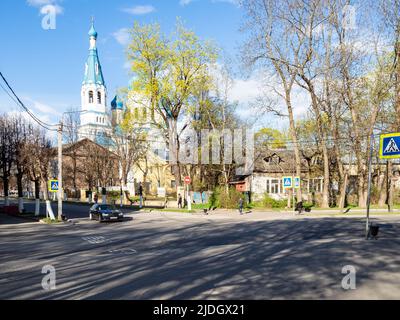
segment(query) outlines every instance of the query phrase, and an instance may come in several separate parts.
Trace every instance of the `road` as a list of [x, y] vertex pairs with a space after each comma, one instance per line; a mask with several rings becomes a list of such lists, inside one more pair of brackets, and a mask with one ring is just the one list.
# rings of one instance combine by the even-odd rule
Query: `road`
[[[63, 211], [67, 217], [67, 219], [72, 219], [85, 218], [89, 216], [89, 209], [91, 205], [82, 203], [78, 204], [65, 202], [63, 204]], [[27, 212], [35, 212], [35, 205], [34, 201], [24, 200], [24, 207]], [[40, 207], [40, 211], [42, 215], [45, 215], [46, 209], [46, 205], [42, 200]], [[125, 214], [132, 213], [136, 211], [135, 209], [129, 209], [125, 208], [121, 209]], [[57, 202], [52, 202], [51, 205], [54, 213], [57, 215]], [[11, 199], [10, 203], [16, 205], [17, 205], [17, 199]], [[3, 205], [3, 201], [0, 201], [0, 206]]]
[[[223, 215], [208, 216], [185, 214], [152, 212], [152, 213], [129, 213], [123, 223], [100, 223], [83, 218], [62, 225], [46, 225], [0, 215], [0, 299], [368, 299], [400, 299], [400, 257], [398, 253], [400, 216], [381, 217], [374, 220], [381, 225], [381, 239], [367, 241], [363, 239], [364, 220], [360, 218], [305, 218], [301, 217], [271, 218], [266, 219]], [[349, 264], [356, 268], [357, 290], [345, 290], [341, 288], [342, 268]], [[46, 291], [42, 288], [42, 268], [46, 265], [52, 265], [56, 271], [56, 290]]]

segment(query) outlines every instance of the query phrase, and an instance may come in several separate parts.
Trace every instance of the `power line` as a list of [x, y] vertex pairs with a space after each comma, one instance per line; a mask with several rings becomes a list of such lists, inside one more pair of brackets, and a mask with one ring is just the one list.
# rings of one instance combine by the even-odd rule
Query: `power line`
[[53, 125], [45, 123], [34, 115], [25, 105], [17, 95], [13, 89], [5, 78], [1, 72], [0, 71], [0, 76], [10, 91], [12, 92], [13, 96], [0, 84], [1, 87], [14, 103], [15, 103], [19, 106], [26, 112], [27, 112], [30, 117], [38, 124], [43, 128], [50, 131], [58, 131], [55, 129], [48, 128], [53, 126]]

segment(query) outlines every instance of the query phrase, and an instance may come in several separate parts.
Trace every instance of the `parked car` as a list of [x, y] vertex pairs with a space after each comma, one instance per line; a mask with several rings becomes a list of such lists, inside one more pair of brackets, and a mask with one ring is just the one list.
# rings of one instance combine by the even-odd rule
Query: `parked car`
[[125, 218], [124, 217], [123, 213], [114, 206], [113, 205], [95, 204], [90, 208], [89, 216], [90, 220], [98, 220], [99, 222], [108, 221], [121, 221]]

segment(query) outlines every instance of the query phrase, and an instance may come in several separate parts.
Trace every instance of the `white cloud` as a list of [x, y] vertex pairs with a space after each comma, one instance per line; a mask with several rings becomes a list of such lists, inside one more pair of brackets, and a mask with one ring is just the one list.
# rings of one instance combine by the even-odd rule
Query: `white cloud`
[[[222, 3], [220, 2], [232, 4], [238, 6], [239, 6], [239, 0], [211, 0], [212, 3]], [[179, 2], [181, 6], [185, 6], [197, 0], [180, 0]]]
[[58, 110], [54, 107], [52, 107], [38, 101], [36, 101], [28, 97], [24, 97], [24, 101], [25, 100], [29, 102], [29, 107], [45, 115], [39, 115], [39, 120], [41, 116], [42, 117], [48, 117], [49, 115], [56, 116], [61, 116], [61, 113], [57, 111]]
[[179, 2], [181, 6], [185, 6], [191, 3], [192, 2], [194, 1], [192, 0], [180, 0], [180, 2]]
[[44, 15], [48, 13], [48, 6], [53, 6], [55, 10], [56, 14], [63, 14], [64, 10], [64, 8], [59, 4], [63, 1], [61, 0], [27, 0], [27, 4], [33, 7], [39, 8], [39, 10], [40, 14]]
[[122, 28], [112, 34], [116, 41], [122, 45], [125, 46], [129, 43], [130, 34], [129, 33], [129, 29], [127, 28]]
[[122, 9], [122, 11], [133, 15], [142, 15], [151, 13], [155, 11], [155, 9], [153, 6], [149, 5], [140, 5], [136, 6], [129, 8]]

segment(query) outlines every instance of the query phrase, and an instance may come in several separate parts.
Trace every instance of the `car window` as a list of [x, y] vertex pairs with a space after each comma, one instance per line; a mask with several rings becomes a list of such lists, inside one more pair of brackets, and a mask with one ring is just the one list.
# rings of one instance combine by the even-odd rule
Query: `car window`
[[97, 210], [98, 204], [96, 204], [92, 206], [91, 209], [92, 210]]
[[107, 205], [100, 205], [99, 208], [101, 210], [108, 210], [111, 208]]

